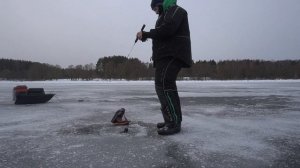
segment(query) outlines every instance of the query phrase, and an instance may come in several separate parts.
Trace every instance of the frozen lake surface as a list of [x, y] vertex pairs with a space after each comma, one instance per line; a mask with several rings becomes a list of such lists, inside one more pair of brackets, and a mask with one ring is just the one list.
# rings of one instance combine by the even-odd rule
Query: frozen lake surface
[[[81, 81], [12, 82], [0, 81], [0, 168], [63, 167], [69, 168], [80, 167], [84, 168], [113, 167], [143, 168], [162, 167], [216, 168], [221, 167], [251, 168], [264, 167], [300, 167], [300, 80], [277, 81], [178, 81], [178, 88], [181, 98], [183, 115], [182, 132], [176, 135], [166, 137], [157, 135], [156, 130], [156, 123], [162, 121], [159, 104], [154, 91], [154, 83], [150, 81], [91, 81], [87, 82]], [[13, 87], [21, 84], [30, 87], [43, 87], [46, 93], [55, 93], [56, 95], [49, 103], [36, 105], [14, 105], [12, 99], [12, 91]], [[116, 110], [122, 107], [126, 108], [126, 116], [131, 122], [128, 133], [120, 133], [126, 127], [116, 127], [109, 123]]]

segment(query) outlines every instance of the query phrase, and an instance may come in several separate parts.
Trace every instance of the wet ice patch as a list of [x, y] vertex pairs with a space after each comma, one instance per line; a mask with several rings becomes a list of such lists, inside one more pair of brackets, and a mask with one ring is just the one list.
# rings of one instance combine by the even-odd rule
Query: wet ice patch
[[263, 130], [257, 128], [265, 129], [259, 125], [255, 126], [255, 124], [245, 120], [232, 120], [216, 118], [198, 115], [197, 117], [185, 117], [182, 127], [182, 132], [175, 136], [171, 136], [170, 138], [181, 144], [183, 149], [190, 158], [195, 161], [202, 161], [206, 162], [212, 158], [220, 161], [225, 157], [235, 158], [231, 161], [238, 160], [259, 160], [259, 164], [265, 165], [273, 161], [277, 156], [278, 158], [280, 152], [270, 145], [264, 140], [265, 135]]
[[[84, 135], [105, 136], [113, 136], [115, 135], [120, 136], [124, 136], [145, 137], [150, 135], [148, 134], [154, 134], [150, 132], [153, 132], [154, 125], [151, 125], [151, 129], [148, 124], [141, 122], [136, 122], [134, 123], [129, 124], [131, 125], [120, 126], [116, 126], [110, 123], [96, 124], [87, 124], [73, 125], [65, 126], [56, 132], [60, 135], [80, 135], [84, 136]], [[126, 129], [128, 131], [123, 131]]]

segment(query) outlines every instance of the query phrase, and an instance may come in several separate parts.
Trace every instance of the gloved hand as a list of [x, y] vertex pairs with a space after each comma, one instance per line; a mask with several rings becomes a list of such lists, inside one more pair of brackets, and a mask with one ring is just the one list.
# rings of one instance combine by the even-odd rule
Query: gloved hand
[[137, 36], [137, 38], [143, 42], [145, 42], [147, 39], [146, 34], [145, 36], [146, 32], [142, 31], [141, 31], [139, 32], [138, 32], [136, 36]]

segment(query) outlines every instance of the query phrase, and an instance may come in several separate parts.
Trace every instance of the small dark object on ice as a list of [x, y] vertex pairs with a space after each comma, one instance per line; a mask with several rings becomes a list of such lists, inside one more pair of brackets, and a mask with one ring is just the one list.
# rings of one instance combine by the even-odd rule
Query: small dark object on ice
[[44, 89], [42, 88], [30, 88], [28, 89], [26, 85], [20, 85], [13, 88], [13, 99], [15, 102], [15, 104], [32, 104], [45, 103], [49, 101], [55, 94], [45, 94]]
[[124, 130], [119, 133], [128, 133], [128, 128], [125, 128]]
[[[120, 109], [117, 111], [116, 111], [114, 116], [111, 121], [114, 125], [128, 125], [130, 121], [129, 122], [125, 116], [125, 110], [126, 109], [122, 108]], [[124, 116], [124, 120], [123, 118]]]

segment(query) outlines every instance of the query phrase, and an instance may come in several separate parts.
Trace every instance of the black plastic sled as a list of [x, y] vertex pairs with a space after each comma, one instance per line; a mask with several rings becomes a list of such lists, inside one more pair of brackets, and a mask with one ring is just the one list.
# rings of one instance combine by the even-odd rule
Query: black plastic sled
[[45, 94], [44, 89], [42, 88], [31, 88], [27, 89], [27, 86], [23, 85], [21, 86], [16, 86], [13, 91], [13, 99], [17, 105], [22, 104], [34, 104], [45, 103], [49, 101], [55, 94]]

